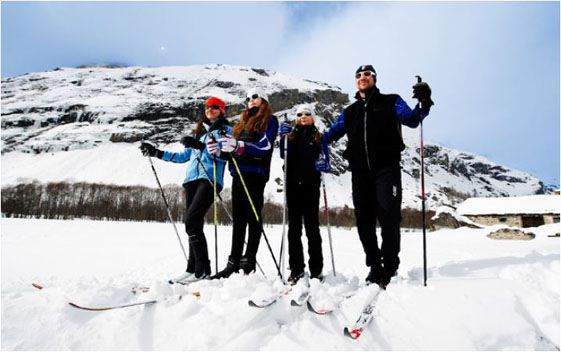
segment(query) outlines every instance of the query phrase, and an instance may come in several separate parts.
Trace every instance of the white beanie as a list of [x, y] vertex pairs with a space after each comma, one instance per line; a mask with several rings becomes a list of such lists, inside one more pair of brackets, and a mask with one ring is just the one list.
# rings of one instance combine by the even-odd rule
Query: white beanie
[[256, 87], [249, 90], [246, 96], [247, 98], [251, 98], [254, 94], [257, 94], [259, 98], [260, 97], [268, 102], [269, 102], [268, 97], [264, 90], [260, 88]]
[[296, 114], [301, 113], [310, 113], [315, 123], [316, 118], [315, 117], [315, 115], [313, 109], [308, 105], [302, 105], [297, 108]]

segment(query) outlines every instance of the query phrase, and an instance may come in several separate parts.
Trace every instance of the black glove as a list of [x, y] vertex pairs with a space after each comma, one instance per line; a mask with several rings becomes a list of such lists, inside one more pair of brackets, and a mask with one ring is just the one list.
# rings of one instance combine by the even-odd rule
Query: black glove
[[204, 143], [193, 137], [189, 136], [185, 136], [181, 139], [181, 143], [186, 147], [184, 148], [191, 148], [200, 150], [204, 150], [206, 146]]
[[434, 103], [431, 98], [431, 88], [426, 82], [422, 82], [418, 76], [418, 82], [413, 87], [413, 98], [418, 99], [421, 106], [421, 112], [425, 113], [429, 112], [431, 107]]
[[156, 146], [154, 143], [147, 141], [143, 141], [140, 146], [139, 148], [144, 156], [156, 157], [160, 159], [164, 156], [164, 152], [156, 148]]

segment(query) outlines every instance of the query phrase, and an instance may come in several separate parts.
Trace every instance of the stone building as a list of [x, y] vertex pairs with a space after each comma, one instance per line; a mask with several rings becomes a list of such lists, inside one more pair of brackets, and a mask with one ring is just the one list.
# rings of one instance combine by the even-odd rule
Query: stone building
[[462, 215], [479, 224], [486, 225], [504, 224], [513, 227], [534, 227], [546, 224], [559, 223], [560, 219], [561, 199], [561, 195], [533, 195], [529, 196], [496, 198], [469, 198], [457, 207], [458, 214]]

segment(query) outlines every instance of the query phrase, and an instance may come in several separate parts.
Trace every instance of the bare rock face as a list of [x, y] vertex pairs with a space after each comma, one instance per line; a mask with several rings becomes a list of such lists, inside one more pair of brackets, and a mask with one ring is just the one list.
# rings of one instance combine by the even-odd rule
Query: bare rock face
[[499, 240], [531, 240], [535, 238], [535, 234], [528, 232], [524, 232], [518, 229], [514, 228], [503, 228], [491, 233], [486, 236], [489, 238]]

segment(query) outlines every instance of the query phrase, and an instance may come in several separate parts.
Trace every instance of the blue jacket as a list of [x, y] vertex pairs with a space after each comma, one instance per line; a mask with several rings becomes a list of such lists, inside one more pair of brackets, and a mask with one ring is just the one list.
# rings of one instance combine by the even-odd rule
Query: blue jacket
[[[273, 115], [269, 122], [265, 133], [259, 133], [247, 134], [244, 130], [238, 138], [239, 141], [244, 141], [245, 147], [244, 153], [241, 156], [233, 153], [233, 157], [235, 157], [241, 172], [243, 173], [247, 172], [258, 173], [264, 175], [267, 181], [269, 177], [271, 160], [274, 148], [274, 142], [277, 136], [279, 124], [277, 118]], [[230, 165], [230, 170], [232, 175], [238, 175], [234, 165]]]
[[[213, 176], [214, 170], [213, 161], [216, 161], [216, 176], [219, 189], [223, 189], [223, 179], [225, 167], [227, 159], [220, 157], [215, 157], [209, 153], [207, 149], [201, 150], [186, 148], [181, 152], [177, 153], [173, 152], [165, 151], [162, 160], [177, 163], [183, 163], [187, 162], [186, 176], [183, 182], [184, 184], [201, 179], [209, 179], [214, 182]], [[232, 128], [222, 123], [211, 126], [210, 131], [203, 134], [198, 138], [201, 142], [206, 143], [212, 134], [216, 140], [222, 137], [223, 131], [230, 134]], [[201, 163], [205, 168], [201, 167]], [[205, 173], [205, 169], [208, 175]]]

